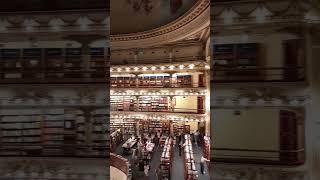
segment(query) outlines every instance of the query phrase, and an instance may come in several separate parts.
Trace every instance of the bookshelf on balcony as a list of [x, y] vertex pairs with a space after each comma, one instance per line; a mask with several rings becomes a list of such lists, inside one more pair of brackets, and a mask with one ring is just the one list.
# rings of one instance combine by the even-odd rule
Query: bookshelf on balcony
[[21, 58], [21, 50], [19, 49], [2, 49], [1, 52], [1, 62], [3, 74], [3, 78], [22, 78], [22, 72], [21, 74], [22, 68], [22, 62], [20, 56]]
[[[87, 129], [88, 125], [85, 121], [82, 112], [77, 110], [51, 109], [44, 112], [27, 110], [19, 115], [13, 114], [10, 110], [1, 116], [0, 142], [1, 140], [0, 153], [1, 156], [12, 155], [18, 155], [28, 156], [32, 155], [41, 156], [104, 156], [106, 155], [106, 139], [99, 139], [99, 134], [103, 134], [99, 128], [96, 128], [97, 124], [96, 121], [92, 122], [93, 131], [88, 133]], [[100, 144], [88, 144], [85, 146], [87, 135], [94, 141], [99, 141]]]
[[202, 74], [198, 75], [200, 81], [196, 83], [192, 83], [192, 75], [181, 75], [177, 74], [172, 77], [168, 74], [160, 74], [146, 75], [142, 75], [136, 76], [132, 74], [128, 75], [111, 76], [111, 87], [116, 88], [132, 88], [136, 87], [141, 88], [185, 88], [200, 87], [204, 87], [204, 79]]
[[[71, 82], [78, 81], [101, 81], [106, 82], [108, 64], [106, 60], [107, 55], [104, 48], [92, 48], [90, 54], [83, 54], [80, 48], [28, 48], [24, 49], [0, 49], [0, 73], [1, 83], [20, 83], [22, 82], [26, 83], [30, 82], [39, 83], [62, 82], [66, 81]], [[88, 64], [85, 62], [90, 61]], [[87, 61], [83, 61], [85, 58]]]

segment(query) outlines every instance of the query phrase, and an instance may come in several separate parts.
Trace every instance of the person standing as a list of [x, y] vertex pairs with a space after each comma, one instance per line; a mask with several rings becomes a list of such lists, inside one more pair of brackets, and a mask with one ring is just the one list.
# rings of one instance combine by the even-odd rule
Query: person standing
[[194, 132], [194, 137], [196, 146], [198, 146], [198, 143], [199, 133], [197, 129], [195, 133]]
[[201, 174], [205, 174], [204, 170], [205, 168], [205, 163], [211, 161], [202, 156], [200, 162], [200, 166]]
[[162, 175], [163, 177], [161, 167], [159, 166], [156, 171], [157, 177], [158, 180], [162, 180]]
[[180, 141], [179, 146], [179, 156], [183, 155], [182, 154], [182, 141]]

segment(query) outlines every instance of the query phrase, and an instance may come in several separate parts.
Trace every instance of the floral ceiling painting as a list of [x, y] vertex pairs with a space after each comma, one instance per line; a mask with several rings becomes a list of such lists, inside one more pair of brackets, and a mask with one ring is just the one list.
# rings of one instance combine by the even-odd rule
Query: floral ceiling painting
[[180, 17], [186, 13], [200, 2], [200, 0], [111, 0], [111, 5], [110, 3], [111, 11], [110, 19], [111, 25], [111, 35], [118, 34], [135, 33], [149, 30], [160, 27], [166, 24], [171, 22]]
[[[154, 5], [152, 4], [152, 0], [126, 0], [127, 4], [131, 6], [135, 12], [143, 12], [148, 15], [148, 14], [152, 13], [153, 8], [154, 10]], [[183, 0], [170, 0], [170, 2], [166, 1], [169, 3], [170, 3], [170, 9], [172, 14], [176, 13], [183, 4]]]

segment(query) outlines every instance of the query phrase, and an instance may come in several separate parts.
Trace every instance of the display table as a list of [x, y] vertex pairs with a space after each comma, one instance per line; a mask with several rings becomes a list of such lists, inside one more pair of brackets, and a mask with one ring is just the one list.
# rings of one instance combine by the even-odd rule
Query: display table
[[137, 139], [133, 137], [129, 138], [122, 146], [123, 150], [124, 155], [125, 154], [129, 153], [132, 147], [137, 143]]
[[117, 129], [117, 130], [110, 134], [111, 146], [111, 151], [115, 150], [116, 147], [122, 142], [123, 142], [123, 135], [121, 129]]
[[146, 150], [151, 153], [151, 151], [152, 153], [155, 146], [155, 144], [154, 143], [150, 143], [150, 142], [146, 144]]

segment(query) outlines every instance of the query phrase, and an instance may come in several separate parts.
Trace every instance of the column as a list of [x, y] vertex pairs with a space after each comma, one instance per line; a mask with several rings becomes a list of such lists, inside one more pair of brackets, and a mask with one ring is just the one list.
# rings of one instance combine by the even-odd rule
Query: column
[[85, 135], [86, 139], [85, 140], [85, 144], [88, 145], [92, 143], [92, 124], [91, 113], [91, 109], [85, 108], [82, 109], [82, 110], [84, 114], [83, 113], [85, 120]]
[[312, 41], [312, 37], [310, 33], [309, 29], [307, 29], [306, 34], [306, 56], [307, 66], [308, 72], [307, 70], [308, 81], [310, 82], [310, 86], [308, 90], [311, 100], [306, 106], [306, 153], [307, 163], [306, 161], [307, 168], [311, 170], [310, 175], [310, 180], [315, 180], [320, 179], [320, 170], [319, 172], [320, 164], [320, 118], [319, 120], [320, 114], [319, 110], [320, 102], [320, 74], [317, 68], [320, 64], [318, 60], [320, 47], [313, 46]]

